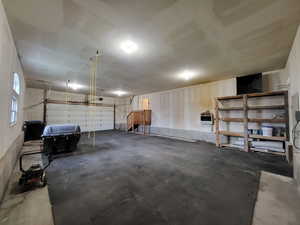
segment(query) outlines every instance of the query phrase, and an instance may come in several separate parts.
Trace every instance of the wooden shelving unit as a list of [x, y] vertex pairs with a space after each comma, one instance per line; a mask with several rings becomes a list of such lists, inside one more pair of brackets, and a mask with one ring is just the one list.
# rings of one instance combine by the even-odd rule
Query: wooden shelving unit
[[[279, 155], [285, 155], [285, 153], [278, 152], [267, 150], [257, 149], [250, 147], [251, 139], [255, 139], [273, 141], [277, 141], [284, 142], [289, 140], [289, 122], [288, 99], [288, 91], [277, 91], [275, 92], [270, 92], [249, 94], [233, 96], [229, 96], [216, 98], [215, 118], [216, 122], [216, 145], [219, 147], [230, 147], [237, 148], [236, 146], [226, 143], [221, 143], [221, 136], [227, 136], [229, 141], [229, 137], [242, 137], [244, 140], [244, 146], [237, 149], [243, 148], [246, 152], [252, 151], [256, 151], [269, 153]], [[249, 123], [258, 123], [285, 124], [285, 128], [286, 134], [284, 137], [278, 136], [264, 136], [260, 135], [248, 134]], [[284, 110], [284, 118], [266, 119], [268, 118], [249, 118], [248, 115], [249, 111], [255, 111], [255, 109], [258, 113], [262, 110]], [[284, 104], [271, 105], [267, 105], [249, 106], [249, 99], [255, 98], [274, 97], [272, 96], [282, 97]], [[227, 122], [234, 122], [243, 124], [243, 132], [236, 132], [220, 130], [220, 121]], [[221, 117], [220, 112], [229, 112], [231, 111], [241, 111], [243, 115], [239, 118], [229, 117]], [[223, 104], [227, 101], [235, 101], [233, 100], [241, 101], [241, 106], [228, 107], [224, 107]]]

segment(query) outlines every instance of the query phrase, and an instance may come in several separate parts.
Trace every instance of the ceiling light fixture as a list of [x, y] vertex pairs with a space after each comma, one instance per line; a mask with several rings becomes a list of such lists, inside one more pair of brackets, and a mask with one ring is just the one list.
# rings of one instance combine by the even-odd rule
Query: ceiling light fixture
[[126, 92], [121, 90], [117, 90], [112, 93], [120, 97], [121, 96], [125, 95], [126, 94], [128, 93]]
[[77, 90], [83, 87], [84, 86], [76, 83], [68, 83], [68, 87], [74, 90]]
[[134, 42], [130, 40], [125, 40], [127, 41], [123, 41], [120, 46], [120, 47], [125, 53], [130, 54], [131, 54], [137, 51], [138, 49], [138, 45]]
[[185, 80], [187, 81], [193, 78], [196, 74], [196, 72], [194, 71], [189, 70], [185, 70], [180, 74], [180, 78]]

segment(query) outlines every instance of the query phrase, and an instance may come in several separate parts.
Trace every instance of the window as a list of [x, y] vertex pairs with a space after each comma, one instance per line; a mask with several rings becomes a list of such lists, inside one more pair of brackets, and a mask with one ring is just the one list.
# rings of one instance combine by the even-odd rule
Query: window
[[16, 73], [14, 73], [13, 80], [13, 89], [18, 96], [20, 93], [20, 82], [19, 75]]
[[17, 122], [18, 106], [18, 100], [20, 92], [20, 79], [18, 74], [17, 73], [13, 73], [13, 90], [11, 102], [10, 115], [10, 124], [12, 125], [16, 123]]
[[14, 96], [12, 97], [11, 106], [11, 118], [10, 120], [11, 124], [12, 124], [16, 123], [17, 119], [18, 106], [18, 102], [16, 97]]

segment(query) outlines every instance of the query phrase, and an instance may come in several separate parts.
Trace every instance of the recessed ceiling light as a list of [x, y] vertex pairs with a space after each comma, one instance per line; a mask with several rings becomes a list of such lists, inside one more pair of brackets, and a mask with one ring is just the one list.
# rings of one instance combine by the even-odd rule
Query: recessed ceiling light
[[68, 83], [68, 87], [74, 90], [77, 90], [83, 87], [84, 86], [76, 83]]
[[120, 90], [115, 90], [117, 91], [113, 91], [113, 95], [114, 94], [118, 96], [122, 96], [126, 94], [127, 94], [127, 92]]
[[138, 49], [138, 45], [134, 42], [130, 40], [125, 40], [127, 41], [123, 41], [120, 46], [120, 47], [125, 53], [130, 54], [131, 54], [137, 51]]
[[187, 81], [193, 78], [194, 76], [195, 78], [196, 72], [194, 71], [189, 70], [185, 70], [181, 73], [180, 74], [180, 78], [185, 80]]

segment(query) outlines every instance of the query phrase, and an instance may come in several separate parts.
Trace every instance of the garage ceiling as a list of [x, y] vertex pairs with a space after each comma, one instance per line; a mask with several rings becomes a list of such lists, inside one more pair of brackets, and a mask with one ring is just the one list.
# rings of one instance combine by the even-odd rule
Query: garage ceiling
[[[101, 58], [97, 84], [98, 93], [110, 95], [112, 91], [119, 89], [127, 91], [131, 94], [139, 94], [169, 89], [215, 80], [254, 73], [279, 69], [284, 67], [300, 21], [300, 0], [150, 0], [11, 0], [3, 0], [9, 21], [29, 86], [34, 87], [50, 86], [54, 89], [63, 89], [67, 79], [88, 86], [89, 82], [89, 58], [96, 53], [96, 49], [101, 49], [104, 54]], [[136, 53], [128, 55], [120, 49], [120, 43], [125, 40], [135, 41], [139, 48]], [[195, 77], [186, 82], [177, 76], [184, 70], [191, 70], [195, 72]]]

